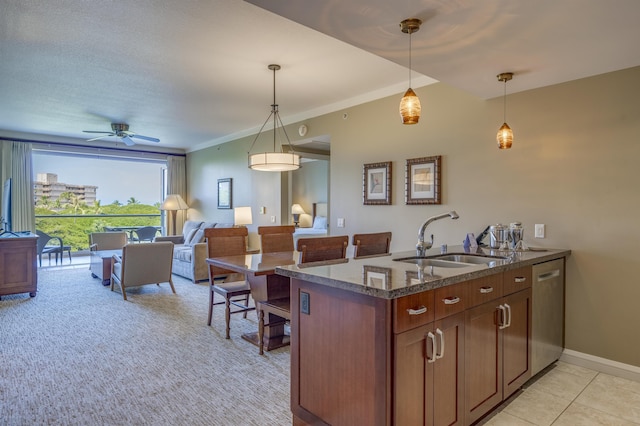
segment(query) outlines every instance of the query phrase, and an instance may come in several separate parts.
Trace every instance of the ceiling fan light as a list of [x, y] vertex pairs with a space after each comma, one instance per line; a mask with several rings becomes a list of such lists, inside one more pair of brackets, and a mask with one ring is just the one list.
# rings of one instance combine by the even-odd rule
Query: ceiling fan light
[[403, 124], [409, 125], [412, 124], [417, 124], [419, 120], [421, 112], [421, 106], [419, 98], [410, 87], [406, 92], [401, 100], [399, 108], [400, 115], [402, 119]]
[[510, 149], [512, 145], [513, 139], [513, 130], [509, 127], [507, 123], [504, 123], [500, 128], [497, 134], [498, 149]]
[[300, 166], [300, 155], [293, 153], [266, 152], [262, 153], [251, 154], [249, 157], [249, 167], [254, 170], [263, 171], [272, 171], [276, 172], [297, 170]]

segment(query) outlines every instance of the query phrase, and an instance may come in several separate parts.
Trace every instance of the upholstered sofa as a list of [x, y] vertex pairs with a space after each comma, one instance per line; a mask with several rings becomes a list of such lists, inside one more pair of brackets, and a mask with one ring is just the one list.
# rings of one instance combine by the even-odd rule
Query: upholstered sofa
[[174, 243], [173, 260], [172, 273], [178, 275], [191, 279], [194, 283], [200, 281], [208, 279], [208, 271], [206, 261], [208, 252], [207, 248], [207, 244], [204, 238], [204, 229], [209, 228], [232, 227], [234, 224], [224, 223], [217, 223], [187, 220], [184, 224], [182, 234], [183, 235], [156, 237], [154, 241], [170, 241]]

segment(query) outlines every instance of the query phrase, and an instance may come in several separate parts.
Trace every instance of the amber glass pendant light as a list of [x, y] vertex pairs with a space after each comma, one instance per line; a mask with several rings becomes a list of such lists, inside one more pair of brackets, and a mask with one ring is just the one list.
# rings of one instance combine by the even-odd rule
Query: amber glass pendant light
[[502, 73], [497, 75], [498, 80], [505, 83], [504, 86], [503, 105], [504, 123], [500, 128], [497, 134], [498, 149], [510, 149], [512, 145], [513, 139], [513, 132], [506, 122], [506, 82], [513, 78], [513, 73], [508, 72], [506, 73]]
[[401, 31], [409, 34], [409, 87], [401, 100], [399, 108], [400, 115], [402, 119], [403, 124], [408, 125], [413, 124], [417, 124], [419, 120], [421, 112], [421, 105], [418, 97], [411, 87], [411, 34], [418, 31], [422, 22], [420, 19], [414, 18], [406, 19], [400, 23]]

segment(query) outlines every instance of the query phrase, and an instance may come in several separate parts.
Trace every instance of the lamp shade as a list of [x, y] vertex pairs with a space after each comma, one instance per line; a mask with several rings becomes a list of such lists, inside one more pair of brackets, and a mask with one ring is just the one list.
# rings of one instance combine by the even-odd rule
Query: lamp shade
[[511, 148], [513, 140], [513, 132], [511, 128], [505, 122], [500, 128], [497, 134], [497, 140], [499, 149], [507, 149]]
[[244, 225], [248, 225], [252, 224], [252, 216], [251, 207], [245, 206], [247, 207], [238, 207], [234, 208], [234, 224], [237, 226]]
[[182, 198], [179, 194], [168, 194], [160, 208], [162, 210], [176, 211], [177, 210], [185, 210], [189, 208], [186, 202]]
[[266, 152], [262, 153], [251, 154], [249, 157], [249, 167], [254, 170], [263, 171], [288, 171], [297, 170], [300, 166], [300, 156], [294, 153], [276, 152]]
[[291, 213], [294, 214], [305, 214], [305, 212], [303, 209], [300, 204], [293, 204], [291, 209]]
[[405, 93], [401, 101], [399, 109], [403, 124], [418, 124], [421, 112], [421, 106], [419, 98], [410, 87]]

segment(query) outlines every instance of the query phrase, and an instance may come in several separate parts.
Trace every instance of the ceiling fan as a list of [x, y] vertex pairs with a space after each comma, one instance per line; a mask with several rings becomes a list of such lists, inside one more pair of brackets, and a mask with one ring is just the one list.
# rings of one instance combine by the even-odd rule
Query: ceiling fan
[[104, 135], [93, 138], [86, 141], [93, 141], [109, 137], [116, 136], [120, 138], [127, 146], [131, 146], [135, 145], [135, 141], [131, 138], [136, 138], [158, 143], [160, 140], [152, 137], [140, 135], [133, 132], [129, 131], [129, 125], [124, 123], [111, 123], [112, 132], [98, 131], [83, 131], [86, 133], [104, 133]]

